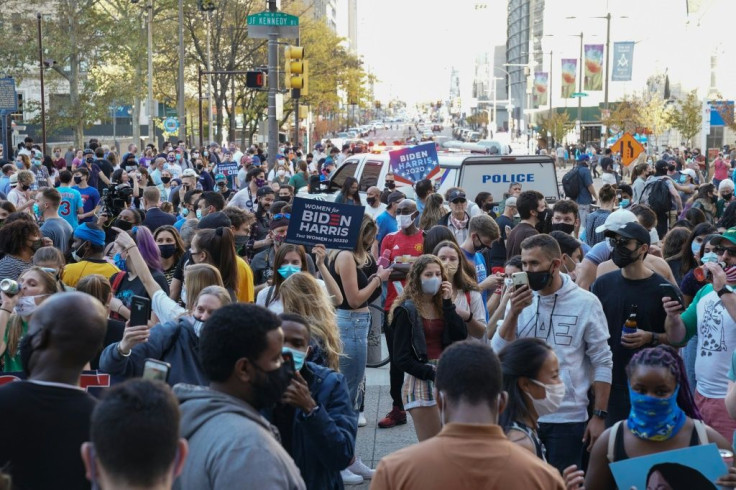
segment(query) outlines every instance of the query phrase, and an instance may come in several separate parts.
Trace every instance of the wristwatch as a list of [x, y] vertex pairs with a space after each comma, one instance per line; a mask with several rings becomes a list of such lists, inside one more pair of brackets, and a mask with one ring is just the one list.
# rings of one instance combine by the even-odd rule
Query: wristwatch
[[606, 419], [608, 415], [608, 412], [604, 410], [599, 409], [595, 409], [594, 411], [593, 409], [593, 415], [603, 419]]
[[726, 294], [730, 294], [734, 292], [729, 288], [726, 286], [725, 286], [718, 291], [717, 290], [717, 294], [719, 298]]
[[658, 337], [656, 333], [652, 333], [652, 339], [650, 343], [648, 344], [653, 347], [654, 347], [660, 344]]

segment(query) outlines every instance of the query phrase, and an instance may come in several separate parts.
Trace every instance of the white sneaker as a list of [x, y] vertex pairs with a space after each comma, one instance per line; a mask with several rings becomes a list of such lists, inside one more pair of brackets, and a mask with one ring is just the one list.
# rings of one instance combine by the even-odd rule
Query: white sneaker
[[340, 474], [344, 485], [357, 485], [362, 484], [364, 480], [362, 476], [353, 473], [348, 469], [340, 471]]
[[360, 458], [356, 458], [355, 462], [347, 468], [351, 473], [358, 475], [365, 479], [370, 480], [374, 476], [375, 470], [370, 468], [364, 464]]
[[359, 411], [358, 427], [364, 427], [367, 425], [367, 421], [363, 413]]

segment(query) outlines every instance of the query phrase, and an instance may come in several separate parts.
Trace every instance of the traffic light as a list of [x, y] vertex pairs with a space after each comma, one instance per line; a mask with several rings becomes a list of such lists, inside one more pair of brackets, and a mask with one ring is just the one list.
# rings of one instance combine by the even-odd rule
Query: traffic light
[[307, 63], [304, 59], [304, 47], [300, 46], [289, 46], [285, 48], [285, 85], [287, 89], [292, 89], [301, 90], [301, 95], [306, 95], [307, 83], [306, 84], [307, 72]]
[[265, 72], [261, 71], [246, 71], [246, 87], [253, 89], [261, 89], [266, 86], [267, 77]]
[[217, 6], [216, 5], [215, 0], [198, 0], [198, 6], [200, 11], [211, 11], [216, 10]]

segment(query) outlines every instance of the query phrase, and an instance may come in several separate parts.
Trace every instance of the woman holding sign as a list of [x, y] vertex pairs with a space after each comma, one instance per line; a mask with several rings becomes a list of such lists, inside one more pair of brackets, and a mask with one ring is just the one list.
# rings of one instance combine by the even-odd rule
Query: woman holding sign
[[[591, 453], [585, 484], [586, 490], [615, 489], [616, 484], [608, 464], [627, 459], [715, 442], [719, 449], [733, 451], [731, 445], [717, 432], [704, 424], [692, 397], [682, 361], [675, 349], [664, 344], [656, 347], [644, 349], [635, 354], [627, 367], [632, 410], [627, 420], [618, 422], [604, 432], [596, 442]], [[716, 484], [732, 488], [736, 487], [736, 468], [729, 467], [728, 473], [717, 480]], [[672, 301], [666, 303], [668, 309], [679, 311], [679, 303]]]

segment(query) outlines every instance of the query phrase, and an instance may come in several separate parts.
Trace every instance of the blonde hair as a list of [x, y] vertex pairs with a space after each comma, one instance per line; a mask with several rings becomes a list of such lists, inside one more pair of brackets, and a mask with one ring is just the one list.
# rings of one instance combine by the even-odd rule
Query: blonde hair
[[217, 297], [223, 307], [232, 303], [232, 298], [229, 292], [224, 287], [216, 285], [212, 285], [201, 289], [199, 293], [194, 300], [193, 307], [195, 306], [200, 298], [205, 295], [211, 295]]
[[204, 263], [188, 265], [184, 272], [184, 282], [187, 289], [186, 310], [191, 312], [196, 304], [197, 299], [203, 290], [209, 286], [224, 286], [220, 272], [212, 265]]
[[437, 193], [433, 193], [427, 196], [425, 207], [419, 222], [419, 228], [422, 230], [428, 230], [434, 226], [443, 218], [447, 211], [443, 205], [444, 200], [443, 196]]
[[97, 274], [91, 274], [81, 278], [76, 285], [77, 290], [88, 294], [99, 300], [103, 306], [107, 307], [110, 299], [111, 289], [111, 285], [108, 279], [101, 275]]
[[[13, 313], [8, 320], [7, 331], [8, 339], [6, 343], [6, 349], [10, 357], [14, 357], [17, 353], [17, 349], [22, 335], [23, 322], [21, 316]], [[32, 272], [38, 274], [39, 280], [42, 286], [44, 293], [48, 294], [52, 294], [59, 291], [58, 284], [55, 277], [49, 273], [38, 267], [34, 266], [20, 274], [19, 279]], [[40, 299], [42, 303], [48, 296], [46, 296]]]
[[295, 273], [281, 284], [280, 293], [285, 313], [297, 314], [305, 318], [313, 336], [318, 339], [322, 347], [325, 351], [328, 367], [336, 371], [339, 371], [339, 358], [342, 353], [342, 345], [337, 324], [336, 314], [327, 295], [321, 285], [309, 273]]
[[[423, 306], [423, 298], [424, 294], [422, 289], [421, 276], [428, 265], [435, 264], [439, 266], [441, 273], [441, 281], [447, 281], [447, 275], [446, 270], [439, 258], [434, 255], [425, 254], [419, 257], [412, 265], [409, 271], [404, 289], [400, 296], [396, 299], [391, 307], [389, 318], [389, 322], [393, 321], [394, 312], [397, 306], [401, 305], [405, 300], [411, 300], [422, 318], [428, 318], [429, 316]], [[440, 318], [444, 318], [442, 308], [442, 291], [441, 287], [432, 299]]]

